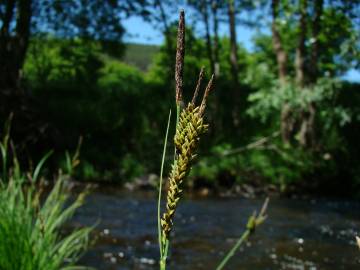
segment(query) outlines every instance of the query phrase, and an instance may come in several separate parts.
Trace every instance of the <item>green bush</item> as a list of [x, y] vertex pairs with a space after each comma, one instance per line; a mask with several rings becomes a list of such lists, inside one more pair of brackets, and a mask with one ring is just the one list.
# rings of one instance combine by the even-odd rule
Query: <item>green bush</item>
[[26, 79], [32, 88], [40, 88], [49, 90], [56, 89], [63, 89], [72, 85], [73, 88], [80, 87], [86, 87], [95, 83], [97, 78], [97, 71], [101, 68], [102, 63], [99, 57], [101, 47], [96, 41], [83, 40], [79, 38], [69, 39], [60, 39], [47, 36], [38, 36], [31, 40], [24, 67], [24, 72]]
[[106, 91], [109, 93], [116, 93], [117, 95], [126, 94], [124, 93], [135, 95], [141, 93], [143, 89], [144, 84], [143, 79], [143, 74], [136, 68], [115, 60], [107, 60], [104, 65], [99, 71], [98, 87], [102, 91]]
[[224, 175], [231, 180], [230, 183], [248, 183], [260, 178], [266, 182], [274, 184], [284, 188], [289, 184], [294, 182], [310, 174], [324, 163], [321, 159], [316, 161], [312, 155], [300, 149], [295, 149], [287, 147], [283, 147], [282, 144], [272, 143], [263, 147], [251, 149], [242, 148], [238, 153], [232, 152], [235, 148], [229, 144], [219, 145], [212, 148], [209, 155], [205, 157], [195, 165], [191, 175], [196, 178], [199, 177], [213, 183], [217, 184], [216, 181], [220, 181], [219, 184], [221, 184], [221, 180]]

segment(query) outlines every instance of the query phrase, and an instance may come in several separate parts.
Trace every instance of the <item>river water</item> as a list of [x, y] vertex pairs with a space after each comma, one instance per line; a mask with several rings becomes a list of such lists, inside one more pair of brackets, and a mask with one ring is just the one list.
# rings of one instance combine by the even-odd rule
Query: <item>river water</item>
[[[360, 202], [323, 199], [291, 199], [273, 198], [270, 202], [267, 220], [233, 258], [226, 269], [266, 270], [271, 269], [317, 270], [360, 269], [360, 251], [355, 244], [354, 236], [360, 233]], [[85, 205], [79, 210], [71, 224], [73, 227], [97, 224], [95, 232], [96, 242], [81, 260], [81, 264], [101, 270], [136, 269], [158, 269], [158, 256], [156, 206], [156, 194], [151, 192], [128, 192], [113, 190], [95, 191], [89, 196]], [[221, 198], [184, 198], [180, 203], [175, 221], [174, 235], [172, 236], [171, 253], [168, 264], [168, 269], [206, 269], [214, 269], [224, 255], [242, 233], [248, 217], [255, 210], [261, 207], [263, 199]]]

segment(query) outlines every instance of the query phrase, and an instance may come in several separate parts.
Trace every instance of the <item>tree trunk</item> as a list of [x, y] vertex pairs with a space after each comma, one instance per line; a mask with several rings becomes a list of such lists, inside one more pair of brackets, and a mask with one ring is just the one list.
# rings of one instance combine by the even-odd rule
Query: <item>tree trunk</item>
[[[299, 35], [298, 40], [298, 44], [296, 50], [295, 63], [296, 83], [300, 90], [304, 91], [308, 91], [308, 89], [304, 89], [305, 83], [305, 44], [307, 21], [306, 23], [307, 17], [307, 11], [306, 13], [307, 5], [307, 0], [300, 0], [299, 6], [299, 10], [300, 16], [298, 29]], [[306, 147], [310, 144], [309, 139], [309, 122], [308, 122], [310, 115], [310, 108], [308, 108], [302, 111], [301, 110], [300, 123], [299, 138], [299, 142], [302, 147]]]
[[[313, 42], [311, 48], [310, 62], [309, 73], [309, 82], [313, 85], [315, 84], [318, 78], [318, 62], [319, 48], [319, 44], [318, 40], [321, 27], [321, 18], [323, 11], [323, 0], [314, 0], [314, 19], [312, 25], [312, 36]], [[308, 147], [316, 148], [317, 144], [316, 119], [316, 104], [312, 101], [308, 106], [306, 116], [302, 123], [302, 128], [300, 132], [300, 144], [304, 147], [310, 148]]]
[[321, 18], [323, 11], [323, 0], [314, 0], [314, 9], [315, 17], [312, 24], [312, 38], [313, 40], [311, 48], [312, 49], [311, 53], [310, 64], [310, 79], [311, 83], [315, 83], [318, 77], [318, 66], [319, 44], [319, 35], [321, 27]]
[[305, 53], [306, 55], [305, 48], [305, 42], [307, 25], [306, 20], [307, 15], [306, 11], [307, 7], [307, 0], [300, 0], [299, 11], [300, 9], [299, 29], [299, 33], [298, 44], [296, 49], [295, 64], [296, 82], [299, 87], [301, 88], [305, 86]]
[[228, 3], [229, 28], [230, 34], [230, 62], [234, 88], [234, 101], [235, 103], [233, 111], [233, 118], [234, 126], [237, 127], [239, 126], [239, 112], [240, 92], [239, 94], [240, 89], [238, 77], [239, 68], [238, 65], [238, 57], [236, 36], [235, 13], [234, 2], [233, 0], [229, 0]]
[[[286, 65], [287, 61], [287, 54], [283, 48], [281, 39], [280, 34], [277, 27], [277, 23], [279, 4], [279, 0], [272, 0], [271, 6], [272, 12], [272, 39], [273, 47], [276, 57], [278, 68], [278, 76], [281, 87], [285, 87], [287, 83], [286, 81], [287, 73]], [[288, 103], [284, 103], [281, 112], [280, 122], [281, 128], [280, 126], [281, 135], [283, 142], [287, 144], [291, 142], [291, 136], [293, 129], [294, 123], [290, 107], [289, 107]]]
[[[218, 14], [218, 0], [213, 0], [211, 3], [212, 20], [213, 32], [213, 51], [214, 71], [214, 75], [216, 80], [220, 74], [219, 51], [219, 38], [218, 27], [219, 23]], [[219, 91], [213, 91], [213, 107], [212, 109], [214, 117], [213, 118], [213, 122], [214, 130], [222, 130], [223, 126], [221, 104], [221, 98], [220, 98], [222, 93]]]
[[[28, 47], [30, 30], [31, 12], [31, 0], [20, 0], [17, 2], [12, 0], [8, 0], [6, 6], [6, 13], [0, 34], [0, 90], [2, 93], [11, 91], [10, 94], [13, 94], [14, 91], [19, 91], [20, 89], [21, 69], [23, 65]], [[13, 20], [13, 16], [15, 9], [15, 4], [17, 4], [17, 15], [15, 29], [13, 34], [9, 32], [9, 27]]]
[[14, 85], [14, 81], [16, 81], [16, 76], [14, 75], [15, 71], [12, 70], [14, 69], [9, 67], [12, 65], [12, 58], [9, 57], [14, 55], [13, 41], [11, 36], [9, 32], [9, 26], [13, 19], [14, 12], [15, 6], [15, 0], [7, 0], [5, 6], [5, 14], [2, 22], [2, 26], [0, 32], [0, 75], [1, 73], [0, 80], [0, 92], [9, 91], [8, 87], [9, 88], [15, 88], [9, 86]]
[[220, 72], [219, 53], [219, 44], [218, 25], [218, 5], [216, 0], [214, 0], [212, 3], [212, 8], [211, 6], [212, 11], [213, 23], [213, 27], [214, 41], [213, 46], [214, 58], [213, 56], [214, 62], [214, 74], [216, 79], [219, 76]]
[[315, 123], [316, 109], [315, 105], [312, 101], [307, 107], [307, 110], [302, 112], [302, 116], [300, 129], [299, 134], [299, 141], [300, 145], [304, 148], [308, 148], [316, 146], [315, 128]]
[[[160, 14], [160, 18], [163, 25], [163, 30], [166, 41], [167, 47], [166, 47], [168, 55], [170, 56], [170, 59], [174, 59], [173, 58], [172, 56], [174, 52], [173, 49], [173, 43], [171, 37], [170, 29], [165, 11], [163, 6], [161, 0], [156, 0], [155, 5], [156, 6], [159, 8]], [[175, 64], [174, 60], [171, 60], [172, 62], [171, 66], [172, 68]], [[173, 68], [170, 69], [173, 70]]]
[[272, 38], [273, 48], [276, 56], [278, 67], [278, 75], [281, 85], [284, 86], [286, 85], [286, 78], [287, 74], [286, 67], [287, 59], [287, 55], [282, 45], [280, 34], [277, 28], [277, 23], [276, 21], [278, 17], [279, 1], [280, 0], [272, 0], [272, 28], [271, 26], [272, 32]]
[[0, 35], [2, 39], [5, 36], [9, 35], [9, 26], [13, 16], [15, 5], [15, 0], [7, 0], [5, 6], [5, 13], [3, 17], [1, 30], [0, 31]]
[[210, 64], [211, 70], [211, 74], [214, 74], [215, 72], [215, 68], [213, 56], [213, 51], [210, 32], [209, 18], [207, 2], [206, 0], [202, 0], [201, 5], [201, 12], [203, 19], [206, 35], [205, 33], [206, 41], [206, 45], [208, 57]]
[[20, 138], [23, 142], [21, 148], [26, 148], [39, 137], [39, 129], [40, 125], [38, 121], [40, 116], [35, 116], [34, 107], [30, 98], [24, 94], [24, 88], [21, 84], [22, 77], [21, 70], [22, 70], [29, 42], [31, 17], [32, 13], [31, 6], [32, 0], [7, 0], [5, 4], [6, 14], [3, 18], [0, 33], [0, 119], [6, 119], [12, 112], [14, 115], [12, 132], [13, 138]]

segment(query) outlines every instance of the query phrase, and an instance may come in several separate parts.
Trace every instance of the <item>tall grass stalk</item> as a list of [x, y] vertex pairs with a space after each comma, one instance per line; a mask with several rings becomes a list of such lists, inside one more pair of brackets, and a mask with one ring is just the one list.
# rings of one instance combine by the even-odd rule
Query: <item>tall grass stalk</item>
[[[183, 71], [185, 47], [185, 26], [184, 11], [180, 11], [180, 16], [178, 30], [176, 61], [175, 70], [176, 92], [176, 106], [177, 110], [176, 121], [176, 130], [174, 138], [175, 150], [174, 160], [168, 177], [169, 181], [169, 188], [167, 192], [166, 209], [162, 216], [159, 214], [160, 206], [161, 194], [159, 194], [158, 209], [158, 222], [161, 228], [158, 227], [160, 252], [160, 269], [166, 269], [166, 261], [169, 248], [170, 238], [170, 233], [173, 227], [173, 220], [177, 206], [181, 197], [183, 183], [191, 169], [191, 165], [196, 156], [196, 152], [199, 142], [201, 136], [207, 131], [208, 125], [204, 123], [204, 113], [206, 105], [206, 99], [213, 86], [213, 75], [206, 88], [201, 103], [196, 106], [196, 99], [203, 75], [203, 69], [200, 73], [198, 83], [192, 101], [184, 108], [182, 108], [183, 100], [182, 101], [183, 81]], [[164, 164], [162, 161], [160, 186], [162, 184], [162, 175]], [[165, 148], [163, 154], [163, 161], [165, 154]], [[159, 187], [159, 193], [162, 191]]]
[[[196, 152], [201, 136], [207, 131], [208, 126], [204, 121], [204, 114], [207, 97], [213, 86], [214, 75], [213, 74], [204, 92], [202, 100], [200, 104], [196, 106], [196, 101], [204, 75], [204, 68], [201, 69], [192, 100], [183, 109], [182, 91], [183, 93], [183, 73], [185, 50], [185, 24], [184, 11], [181, 10], [179, 19], [175, 71], [176, 93], [176, 129], [174, 139], [175, 149], [174, 160], [168, 177], [169, 185], [166, 201], [166, 209], [161, 217], [161, 198], [163, 177], [164, 163], [171, 113], [169, 115], [164, 144], [160, 175], [158, 201], [157, 209], [159, 246], [160, 252], [160, 270], [165, 270], [168, 256], [170, 240], [170, 234], [173, 228], [173, 219], [183, 191], [183, 183], [191, 170], [191, 166], [196, 156]], [[255, 230], [258, 226], [264, 222], [266, 218], [266, 211], [268, 203], [267, 198], [259, 214], [254, 213], [249, 219], [245, 231], [221, 262], [216, 269], [221, 270], [227, 263], [239, 248]]]
[[[185, 17], [184, 10], [181, 10], [180, 13], [178, 26], [177, 41], [176, 57], [175, 64], [175, 90], [176, 112], [176, 127], [177, 127], [179, 120], [181, 108], [183, 102], [182, 98], [183, 88], [183, 77], [184, 69], [185, 47]], [[176, 149], [175, 147], [174, 157], [175, 158], [176, 153]]]

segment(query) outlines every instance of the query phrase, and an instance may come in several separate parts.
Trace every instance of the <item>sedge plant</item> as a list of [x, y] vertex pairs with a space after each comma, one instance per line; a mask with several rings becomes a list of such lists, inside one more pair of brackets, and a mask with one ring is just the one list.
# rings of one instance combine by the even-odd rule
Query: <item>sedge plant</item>
[[[214, 76], [213, 74], [205, 89], [201, 102], [198, 104], [197, 99], [204, 75], [204, 68], [201, 69], [192, 99], [185, 107], [182, 99], [183, 87], [183, 74], [185, 51], [185, 24], [184, 11], [181, 11], [179, 19], [176, 56], [175, 73], [175, 83], [176, 89], [175, 93], [176, 107], [176, 129], [174, 139], [175, 150], [174, 158], [168, 178], [168, 188], [166, 198], [166, 208], [161, 216], [161, 199], [163, 180], [164, 162], [166, 154], [167, 142], [171, 116], [171, 110], [169, 115], [164, 143], [160, 174], [158, 201], [158, 232], [160, 255], [160, 270], [165, 270], [168, 256], [171, 237], [171, 232], [174, 226], [174, 217], [183, 192], [183, 184], [190, 171], [195, 158], [200, 139], [208, 131], [208, 125], [204, 119], [207, 98], [214, 84]], [[244, 243], [260, 224], [262, 224], [266, 218], [266, 211], [268, 203], [267, 198], [259, 214], [253, 213], [249, 219], [245, 231], [219, 264], [215, 270], [222, 270], [238, 249]]]
[[52, 152], [43, 157], [33, 171], [25, 173], [20, 167], [14, 147], [9, 138], [10, 123], [8, 123], [4, 134], [5, 139], [0, 142], [0, 146], [2, 157], [2, 175], [0, 179], [0, 270], [63, 270], [90, 269], [84, 267], [76, 266], [76, 262], [89, 246], [89, 236], [92, 228], [88, 227], [76, 229], [65, 235], [61, 232], [62, 227], [73, 215], [78, 208], [83, 204], [86, 192], [80, 193], [74, 200], [70, 199], [70, 193], [66, 186], [66, 176], [60, 172], [53, 187], [49, 193], [45, 194], [43, 182], [39, 177], [44, 164]]

